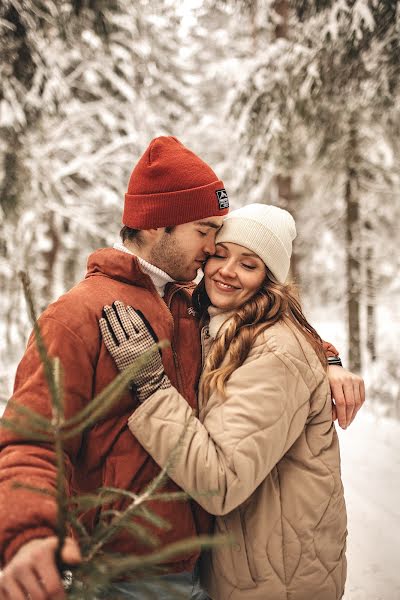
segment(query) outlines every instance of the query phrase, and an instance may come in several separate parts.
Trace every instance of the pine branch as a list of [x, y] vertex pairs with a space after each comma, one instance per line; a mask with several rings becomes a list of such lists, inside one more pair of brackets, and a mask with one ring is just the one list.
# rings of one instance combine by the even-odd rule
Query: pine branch
[[[61, 559], [61, 553], [68, 531], [73, 530], [78, 536], [83, 558], [81, 565], [75, 568], [68, 594], [71, 599], [93, 598], [101, 586], [106, 587], [112, 582], [128, 572], [136, 580], [144, 575], [148, 577], [160, 574], [160, 565], [177, 555], [221, 542], [220, 538], [202, 537], [179, 541], [160, 549], [160, 541], [154, 530], [169, 530], [173, 525], [149, 508], [149, 502], [170, 502], [185, 501], [190, 497], [185, 491], [163, 492], [159, 490], [168, 477], [168, 472], [173, 468], [186, 432], [185, 428], [165, 466], [140, 494], [113, 487], [102, 487], [94, 492], [69, 498], [66, 486], [65, 459], [64, 443], [69, 439], [80, 434], [87, 428], [92, 426], [109, 411], [112, 406], [125, 391], [133, 377], [154, 351], [166, 346], [168, 342], [161, 342], [140, 357], [136, 362], [121, 373], [101, 392], [79, 412], [65, 420], [63, 369], [60, 360], [49, 356], [36, 319], [34, 305], [27, 274], [20, 273], [30, 316], [33, 324], [35, 339], [48, 388], [51, 405], [51, 417], [47, 418], [25, 406], [11, 402], [10, 407], [16, 415], [15, 419], [3, 418], [0, 423], [22, 436], [24, 441], [45, 443], [54, 447], [56, 473], [54, 490], [32, 485], [16, 482], [14, 486], [54, 499], [57, 509], [55, 529], [58, 540], [56, 560], [61, 572], [65, 569]], [[121, 531], [128, 533], [142, 545], [147, 545], [150, 551], [147, 555], [125, 557], [105, 551], [105, 546]], [[81, 520], [86, 511], [99, 510], [99, 520], [93, 531], [89, 533]], [[113, 504], [117, 501], [127, 502], [126, 508], [118, 511]]]
[[56, 553], [56, 560], [58, 565], [62, 565], [61, 553], [67, 533], [68, 511], [68, 497], [65, 482], [65, 469], [63, 441], [61, 431], [64, 421], [63, 384], [63, 372], [59, 359], [55, 357], [54, 362], [54, 371], [53, 371], [55, 386], [57, 393], [54, 397], [52, 425], [55, 439], [55, 448], [57, 472], [56, 481], [56, 496], [58, 509], [57, 512], [57, 521], [56, 528], [58, 540], [58, 545]]
[[43, 429], [45, 432], [52, 433], [51, 424], [48, 418], [44, 417], [35, 411], [34, 411], [23, 405], [17, 403], [10, 400], [9, 402], [9, 406], [14, 412], [18, 413], [23, 417], [25, 417], [28, 421], [30, 427], [33, 423], [38, 428], [38, 432], [43, 432]]
[[[58, 357], [52, 359], [49, 356], [37, 320], [33, 297], [31, 291], [29, 278], [26, 272], [19, 273], [21, 279], [31, 321], [33, 326], [36, 344], [43, 367], [50, 395], [52, 407], [52, 418], [50, 424], [51, 431], [53, 436], [56, 461], [56, 488], [57, 514], [56, 531], [58, 540], [58, 544], [56, 552], [56, 561], [58, 565], [62, 565], [61, 553], [67, 533], [68, 511], [68, 498], [65, 485], [65, 470], [63, 441], [61, 433], [64, 422], [63, 383], [63, 375], [61, 362]], [[40, 420], [39, 415], [33, 419]]]
[[28, 425], [25, 427], [19, 423], [14, 419], [10, 419], [3, 417], [0, 420], [0, 425], [22, 436], [23, 438], [27, 438], [33, 441], [42, 442], [47, 442], [47, 443], [52, 441], [51, 435], [43, 434], [34, 429], [30, 429]]
[[67, 440], [80, 434], [88, 427], [92, 425], [107, 412], [125, 391], [136, 374], [147, 362], [148, 358], [157, 350], [167, 347], [169, 341], [162, 341], [157, 343], [132, 364], [123, 371], [87, 405], [79, 412], [63, 424], [63, 440]]
[[131, 520], [134, 515], [139, 515], [144, 517], [147, 521], [160, 528], [164, 528], [164, 521], [146, 509], [145, 505], [148, 501], [152, 500], [154, 495], [164, 482], [168, 475], [169, 470], [176, 460], [176, 456], [181, 446], [183, 438], [186, 434], [186, 429], [183, 429], [178, 441], [175, 449], [169, 457], [165, 466], [161, 469], [159, 474], [150, 482], [143, 492], [139, 495], [134, 494], [125, 490], [117, 490], [114, 488], [102, 488], [107, 492], [116, 492], [131, 499], [130, 505], [111, 522], [108, 529], [102, 534], [91, 549], [88, 559], [91, 560], [101, 551], [107, 541], [109, 541], [125, 524]]
[[19, 274], [23, 287], [25, 299], [27, 303], [29, 315], [33, 328], [37, 347], [42, 364], [43, 364], [45, 376], [51, 397], [52, 403], [59, 406], [61, 401], [59, 397], [60, 392], [57, 386], [53, 371], [53, 363], [47, 352], [37, 319], [36, 314], [33, 297], [30, 287], [30, 281], [27, 273], [22, 270]]
[[114, 578], [127, 573], [132, 573], [143, 568], [163, 564], [169, 559], [178, 556], [191, 550], [198, 550], [212, 546], [221, 545], [225, 545], [234, 541], [226, 535], [218, 536], [208, 536], [204, 535], [179, 541], [172, 543], [160, 550], [147, 555], [112, 558], [108, 561], [108, 567], [113, 574]]

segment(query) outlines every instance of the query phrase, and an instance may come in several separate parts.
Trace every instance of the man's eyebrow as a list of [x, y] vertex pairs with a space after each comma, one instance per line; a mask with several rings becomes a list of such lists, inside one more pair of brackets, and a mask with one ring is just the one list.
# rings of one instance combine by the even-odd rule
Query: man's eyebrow
[[197, 220], [196, 225], [207, 227], [210, 227], [218, 230], [219, 229], [223, 226], [221, 225], [219, 225], [211, 221], [198, 221]]

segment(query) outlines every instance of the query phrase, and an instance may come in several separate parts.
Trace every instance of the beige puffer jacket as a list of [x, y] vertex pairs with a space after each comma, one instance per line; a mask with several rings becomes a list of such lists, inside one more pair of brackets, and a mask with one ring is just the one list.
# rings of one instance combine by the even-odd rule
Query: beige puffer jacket
[[170, 477], [189, 493], [216, 491], [217, 495], [201, 495], [195, 499], [208, 511], [216, 516], [215, 532], [233, 534], [235, 544], [214, 549], [205, 555], [202, 566], [202, 584], [213, 600], [337, 600], [343, 597], [346, 574], [346, 512], [341, 479], [338, 439], [331, 417], [331, 400], [328, 380], [318, 358], [308, 342], [293, 326], [280, 322], [259, 335], [244, 364], [233, 373], [227, 384], [225, 401], [215, 392], [209, 399], [199, 398], [200, 414], [197, 420], [186, 402], [174, 388], [158, 391], [134, 412], [129, 421], [129, 427], [139, 441], [161, 466], [165, 465], [184, 429], [187, 429]]

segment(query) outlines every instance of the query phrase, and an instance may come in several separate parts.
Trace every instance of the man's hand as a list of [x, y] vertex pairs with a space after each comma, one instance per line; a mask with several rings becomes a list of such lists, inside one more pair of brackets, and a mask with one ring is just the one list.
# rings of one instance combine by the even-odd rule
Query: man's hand
[[340, 427], [345, 429], [351, 424], [365, 400], [365, 394], [364, 381], [360, 376], [356, 375], [337, 365], [328, 366], [327, 372], [331, 390], [332, 398], [334, 402], [332, 406], [332, 417], [335, 421], [337, 417]]
[[[58, 541], [56, 537], [31, 540], [22, 546], [0, 575], [0, 600], [49, 600], [64, 600], [66, 596], [60, 575], [56, 563], [55, 553], [57, 549]], [[62, 561], [68, 565], [75, 565], [81, 563], [81, 555], [77, 542], [71, 538], [66, 538], [61, 554]]]

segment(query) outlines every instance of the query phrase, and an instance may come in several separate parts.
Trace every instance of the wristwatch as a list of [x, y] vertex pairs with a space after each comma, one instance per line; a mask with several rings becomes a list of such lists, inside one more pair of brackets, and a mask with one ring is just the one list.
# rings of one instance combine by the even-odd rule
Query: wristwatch
[[331, 356], [327, 358], [327, 361], [329, 366], [333, 365], [337, 365], [343, 367], [342, 362], [339, 356], [338, 355], [336, 356]]

